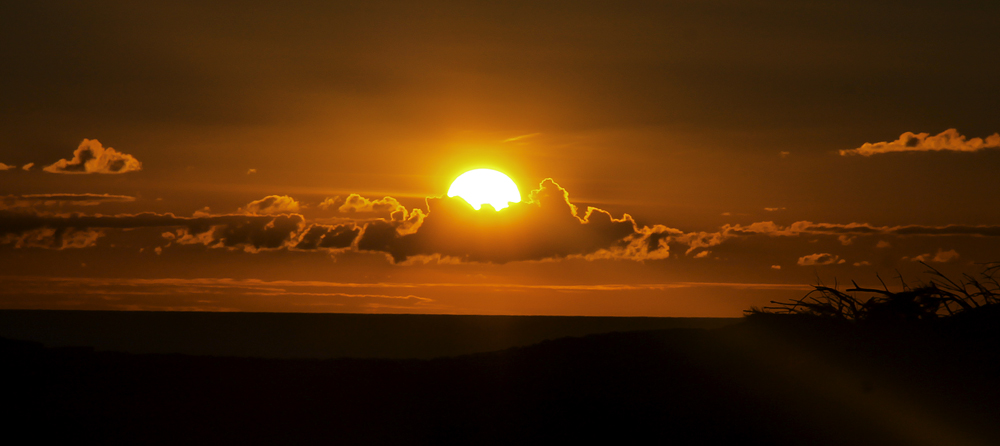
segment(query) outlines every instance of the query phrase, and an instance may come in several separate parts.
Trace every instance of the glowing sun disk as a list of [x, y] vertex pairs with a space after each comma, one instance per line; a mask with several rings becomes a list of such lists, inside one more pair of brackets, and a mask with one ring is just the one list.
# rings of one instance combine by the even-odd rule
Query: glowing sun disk
[[464, 173], [454, 180], [446, 194], [450, 197], [461, 197], [478, 211], [483, 204], [489, 204], [498, 211], [509, 206], [509, 203], [517, 203], [521, 201], [520, 193], [515, 183], [506, 175], [498, 171], [490, 169], [476, 169]]

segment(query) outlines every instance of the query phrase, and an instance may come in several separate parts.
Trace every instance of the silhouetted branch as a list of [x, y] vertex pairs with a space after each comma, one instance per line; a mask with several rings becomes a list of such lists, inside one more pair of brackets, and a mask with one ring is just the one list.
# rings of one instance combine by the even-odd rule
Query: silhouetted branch
[[922, 262], [928, 268], [931, 279], [926, 285], [910, 289], [900, 275], [902, 291], [896, 292], [890, 291], [883, 280], [877, 276], [884, 289], [862, 287], [852, 280], [853, 288], [840, 291], [836, 279], [832, 288], [821, 283], [803, 297], [785, 302], [771, 301], [772, 306], [752, 307], [746, 314], [770, 313], [775, 314], [805, 314], [829, 318], [851, 320], [889, 319], [894, 320], [917, 320], [932, 319], [942, 316], [950, 316], [982, 306], [1000, 303], [1000, 263], [987, 263], [979, 278], [964, 273], [961, 282], [956, 282], [933, 267]]

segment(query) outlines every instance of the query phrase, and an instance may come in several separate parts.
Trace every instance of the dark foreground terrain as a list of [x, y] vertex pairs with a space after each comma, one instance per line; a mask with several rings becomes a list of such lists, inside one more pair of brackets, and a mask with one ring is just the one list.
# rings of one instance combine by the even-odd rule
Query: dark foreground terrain
[[92, 347], [97, 351], [111, 351], [133, 353], [159, 353], [287, 359], [367, 358], [392, 359], [424, 359], [494, 351], [535, 344], [546, 340], [620, 331], [636, 331], [675, 328], [716, 328], [735, 323], [737, 318], [587, 317], [382, 314], [203, 312], [0, 310], [0, 338], [37, 341], [48, 347]]
[[70, 348], [46, 348], [30, 341], [0, 341], [4, 435], [29, 434], [33, 444], [51, 440], [77, 443], [196, 444], [447, 444], [565, 444], [572, 441], [678, 444], [946, 444], [953, 445], [1000, 444], [1000, 314], [990, 307], [942, 320], [869, 326], [830, 322], [807, 317], [758, 315], [735, 325], [714, 329], [679, 329], [603, 334], [561, 339], [503, 351], [429, 360], [355, 359], [256, 359], [179, 355], [114, 353]]

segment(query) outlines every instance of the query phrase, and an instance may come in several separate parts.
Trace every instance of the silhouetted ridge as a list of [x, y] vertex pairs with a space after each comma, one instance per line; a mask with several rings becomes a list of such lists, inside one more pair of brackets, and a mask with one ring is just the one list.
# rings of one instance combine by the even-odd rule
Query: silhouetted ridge
[[175, 444], [179, 443], [492, 444], [549, 444], [573, 441], [690, 444], [804, 444], [831, 445], [994, 444], [1000, 439], [997, 378], [1000, 365], [995, 314], [964, 313], [964, 324], [861, 325], [812, 316], [763, 316], [715, 330], [681, 329], [603, 334], [553, 340], [503, 351], [429, 360], [321, 360], [229, 358], [176, 355], [137, 355], [73, 349], [54, 349], [19, 341], [0, 341], [4, 365], [5, 418], [12, 432], [31, 432], [37, 439], [80, 442]]

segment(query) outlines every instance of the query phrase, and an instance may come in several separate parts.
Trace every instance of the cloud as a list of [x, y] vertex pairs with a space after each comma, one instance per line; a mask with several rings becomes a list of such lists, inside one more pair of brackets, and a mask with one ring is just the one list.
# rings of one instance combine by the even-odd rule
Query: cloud
[[255, 174], [257, 173], [257, 169], [253, 168], [249, 168], [246, 174], [248, 175]]
[[[959, 254], [954, 249], [946, 251], [940, 249], [933, 255], [928, 253], [919, 255], [908, 259], [915, 262], [926, 262], [945, 263], [959, 258]], [[907, 256], [902, 259], [906, 260]]]
[[891, 244], [889, 242], [882, 240], [881, 240], [877, 242], [876, 247], [877, 248], [887, 248], [891, 247]]
[[870, 235], [921, 236], [963, 236], [1000, 237], [1000, 225], [944, 225], [938, 226], [916, 225], [886, 226], [876, 226], [865, 223], [849, 223], [845, 224], [823, 223], [816, 223], [809, 221], [798, 221], [786, 226], [781, 226], [769, 221], [753, 223], [749, 225], [723, 225], [718, 233], [712, 233], [722, 240], [737, 236], [759, 235], [776, 236], [829, 235], [865, 236]]
[[[303, 216], [296, 214], [272, 216], [248, 215], [203, 215], [191, 217], [179, 217], [172, 214], [143, 213], [107, 216], [74, 214], [66, 215], [48, 215], [0, 210], [0, 241], [20, 247], [42, 247], [57, 248], [61, 246], [79, 247], [77, 231], [95, 231], [100, 234], [109, 229], [165, 228], [178, 228], [175, 242], [185, 244], [199, 243], [210, 247], [240, 249], [250, 252], [286, 247], [297, 242], [295, 238], [305, 226]], [[94, 240], [98, 237], [88, 237]]]
[[785, 158], [789, 156], [791, 153], [788, 151], [781, 151], [780, 150], [779, 155], [781, 158]]
[[322, 248], [335, 249], [349, 248], [357, 238], [362, 229], [352, 224], [336, 225], [321, 225], [317, 224], [311, 226], [305, 230], [294, 247], [300, 250], [313, 250]]
[[11, 195], [0, 197], [0, 209], [28, 208], [45, 206], [47, 207], [73, 205], [80, 206], [94, 206], [102, 203], [115, 202], [130, 202], [135, 201], [135, 197], [123, 195], [99, 194], [83, 193], [85, 194], [41, 194]]
[[582, 213], [569, 200], [568, 192], [550, 179], [546, 179], [523, 202], [514, 204], [500, 212], [487, 210], [476, 211], [463, 200], [456, 197], [427, 198], [428, 210], [418, 229], [408, 234], [400, 234], [392, 222], [372, 222], [366, 226], [357, 245], [360, 250], [386, 252], [398, 263], [412, 256], [438, 254], [470, 261], [502, 263], [521, 260], [536, 260], [597, 253], [601, 251], [611, 257], [642, 253], [648, 254], [650, 245], [661, 246], [662, 235], [653, 229], [637, 230], [630, 215], [615, 220], [607, 211], [591, 207]]
[[0, 171], [2, 171], [16, 169], [16, 166], [14, 165], [8, 165], [4, 163], [0, 163]]
[[782, 269], [781, 265], [780, 265], [774, 264], [776, 265], [771, 265], [770, 268], [776, 270], [780, 270]]
[[118, 174], [141, 170], [142, 164], [131, 155], [119, 152], [110, 147], [104, 148], [98, 140], [84, 139], [73, 153], [73, 160], [63, 159], [43, 168], [44, 171], [52, 173], [85, 174], [93, 173], [106, 174]]
[[22, 170], [27, 171], [31, 170], [33, 168], [34, 164], [33, 161], [32, 163], [28, 163], [22, 166]]
[[343, 202], [339, 196], [331, 198], [325, 198], [322, 202], [318, 204], [318, 208], [323, 210], [327, 210], [331, 208], [336, 208], [340, 206]]
[[95, 246], [98, 239], [104, 235], [104, 231], [92, 229], [65, 228], [60, 230], [49, 228], [38, 228], [17, 233], [0, 233], [0, 244], [11, 244], [16, 248], [39, 248], [60, 250], [74, 248], [83, 248]]
[[[428, 210], [404, 208], [395, 198], [368, 199], [354, 193], [345, 200], [327, 198], [319, 207], [343, 209], [343, 217], [309, 222], [299, 212], [304, 206], [290, 196], [272, 195], [249, 203], [236, 214], [211, 214], [208, 207], [190, 217], [151, 213], [111, 215], [45, 214], [23, 203], [55, 205], [91, 205], [112, 201], [133, 201], [134, 197], [104, 194], [46, 194], [0, 197], [0, 236], [3, 242], [21, 247], [40, 246], [59, 248], [90, 245], [108, 230], [142, 228], [166, 228], [163, 239], [169, 244], [200, 245], [253, 252], [273, 249], [377, 252], [386, 254], [395, 262], [421, 261], [484, 262], [540, 261], [567, 258], [644, 261], [669, 258], [672, 250], [681, 247], [689, 257], [708, 258], [713, 248], [733, 238], [764, 237], [832, 236], [849, 245], [859, 236], [959, 236], [1000, 237], [1000, 226], [943, 225], [874, 226], [866, 223], [831, 224], [800, 221], [781, 226], [771, 221], [724, 225], [716, 232], [686, 232], [662, 225], [638, 226], [627, 213], [617, 219], [605, 210], [592, 207], [582, 210], [570, 201], [568, 192], [552, 180], [547, 178], [526, 200], [501, 211], [477, 211], [459, 198], [438, 197], [426, 199]], [[799, 265], [820, 265], [845, 262], [833, 254], [814, 254], [800, 258]], [[96, 230], [87, 237], [75, 231]]]
[[270, 195], [262, 199], [250, 202], [246, 207], [241, 209], [244, 213], [259, 215], [267, 215], [296, 213], [300, 212], [301, 208], [300, 203], [289, 196]]
[[541, 133], [529, 133], [531, 134], [526, 134], [513, 137], [505, 139], [503, 142], [507, 143], [508, 142], [513, 142], [531, 138], [541, 135]]
[[985, 138], [975, 138], [969, 139], [958, 133], [956, 129], [948, 129], [931, 137], [929, 133], [917, 133], [905, 132], [895, 141], [889, 142], [867, 143], [858, 148], [849, 150], [839, 150], [840, 156], [857, 155], [868, 156], [893, 152], [928, 151], [945, 151], [974, 152], [989, 148], [1000, 148], [1000, 133], [996, 133]]
[[378, 200], [370, 200], [357, 194], [351, 194], [346, 199], [342, 205], [337, 210], [343, 213], [366, 212], [387, 212], [391, 213], [401, 210], [405, 211], [405, 208], [394, 198], [388, 196]]
[[846, 260], [839, 258], [839, 256], [827, 253], [817, 253], [804, 256], [798, 259], [797, 264], [801, 266], [827, 265], [834, 264], [841, 264], [846, 262]]
[[636, 228], [634, 233], [627, 236], [610, 247], [597, 250], [593, 253], [579, 256], [588, 260], [605, 259], [642, 261], [664, 259], [669, 257], [670, 253], [669, 243], [673, 241], [673, 237], [683, 235], [682, 231], [661, 225], [655, 225], [651, 227]]
[[784, 210], [787, 209], [784, 207], [765, 207], [764, 210], [770, 212], [772, 212]]
[[866, 261], [859, 261], [861, 262], [857, 262], [853, 263], [853, 266], [858, 267], [866, 266], [870, 266], [871, 264], [870, 262]]

